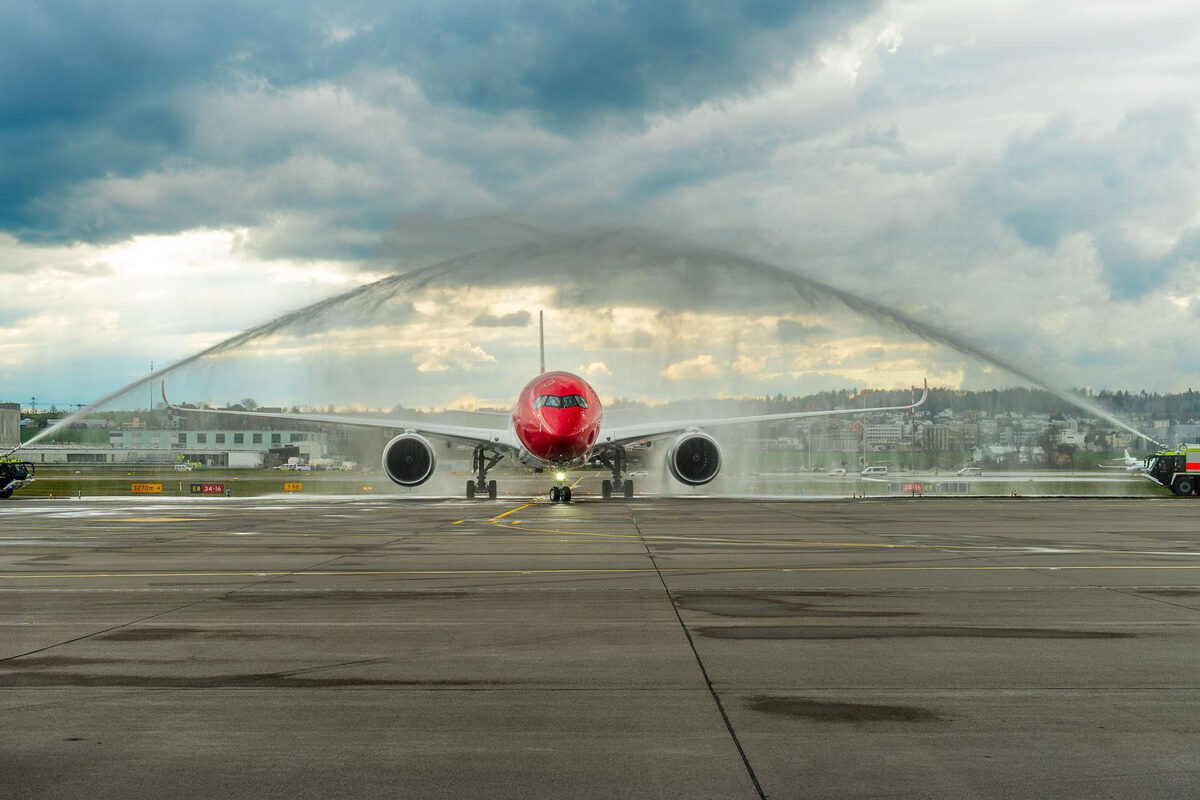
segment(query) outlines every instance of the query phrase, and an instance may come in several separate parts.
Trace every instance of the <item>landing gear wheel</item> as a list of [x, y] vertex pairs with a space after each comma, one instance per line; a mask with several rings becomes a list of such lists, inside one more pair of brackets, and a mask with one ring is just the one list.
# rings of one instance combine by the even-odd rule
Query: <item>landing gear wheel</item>
[[1195, 487], [1194, 481], [1188, 477], [1184, 477], [1177, 479], [1174, 485], [1174, 490], [1177, 495], [1182, 496], [1187, 496], [1193, 494]]
[[551, 502], [559, 502], [560, 498], [560, 491], [558, 486], [553, 486], [549, 491], [549, 498]]
[[604, 479], [602, 482], [602, 499], [607, 500], [612, 498], [612, 481], [608, 479]]
[[477, 478], [467, 483], [467, 499], [474, 499], [477, 493], [481, 495], [485, 493], [489, 499], [496, 499], [497, 495], [496, 481], [487, 479], [488, 472], [503, 458], [503, 454], [498, 451], [488, 449], [488, 445], [481, 443], [475, 447], [473, 455], [472, 470]]
[[10, 498], [13, 494], [14, 490], [10, 489], [6, 489], [4, 490], [0, 490], [0, 499], [6, 499]]
[[572, 493], [570, 487], [565, 486], [560, 490], [560, 495], [561, 501], [565, 503], [569, 503], [572, 497]]
[[623, 482], [623, 493], [625, 499], [632, 499], [633, 497], [634, 488], [633, 481], [628, 479]]

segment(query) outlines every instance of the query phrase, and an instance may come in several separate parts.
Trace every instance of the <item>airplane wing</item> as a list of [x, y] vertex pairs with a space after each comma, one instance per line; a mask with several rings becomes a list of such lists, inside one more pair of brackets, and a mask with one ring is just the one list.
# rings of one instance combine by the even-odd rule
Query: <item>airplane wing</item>
[[691, 430], [818, 417], [845, 415], [860, 415], [879, 412], [896, 411], [909, 411], [925, 403], [928, 397], [928, 387], [926, 382], [921, 397], [913, 403], [901, 406], [797, 412], [692, 420], [644, 423], [618, 426], [603, 426], [597, 439], [597, 446], [608, 445], [616, 446], [674, 436]]
[[486, 444], [496, 449], [509, 450], [518, 450], [519, 446], [510, 427], [490, 428], [444, 424], [433, 422], [420, 422], [381, 418], [358, 417], [330, 414], [287, 413], [240, 411], [200, 408], [183, 408], [170, 403], [166, 396], [164, 384], [163, 389], [163, 399], [170, 411], [181, 413], [215, 415], [332, 425], [343, 425], [401, 432], [411, 432], [432, 437], [471, 445]]

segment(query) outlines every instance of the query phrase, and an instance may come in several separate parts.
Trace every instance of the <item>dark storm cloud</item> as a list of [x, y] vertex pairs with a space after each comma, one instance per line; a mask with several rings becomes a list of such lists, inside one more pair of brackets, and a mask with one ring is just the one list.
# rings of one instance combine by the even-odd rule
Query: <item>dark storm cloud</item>
[[[222, 167], [244, 172], [308, 152], [341, 163], [357, 158], [329, 135], [275, 134], [270, 118], [261, 120], [262, 136], [223, 150], [199, 146], [197, 132], [210, 124], [195, 108], [196, 95], [253, 90], [268, 96], [319, 84], [354, 88], [366, 73], [382, 71], [411, 77], [432, 102], [486, 113], [525, 112], [539, 125], [559, 133], [573, 133], [615, 119], [638, 125], [645, 114], [677, 110], [707, 99], [735, 95], [784, 73], [817, 43], [876, 6], [875, 0], [827, 1], [746, 0], [719, 4], [690, 1], [643, 3], [460, 0], [438, 4], [351, 3], [332, 6], [288, 2], [168, 4], [132, 1], [119, 3], [7, 4], [0, 18], [0, 178], [0, 227], [28, 241], [107, 240], [141, 232], [168, 232], [188, 227], [257, 223], [277, 209], [221, 202], [222, 186], [166, 208], [155, 205], [131, 209], [89, 202], [89, 180], [139, 177], [156, 170], [178, 175]], [[312, 200], [279, 192], [256, 201], [286, 209], [355, 207], [365, 227], [381, 232], [403, 206], [393, 197], [359, 195]], [[691, 172], [652, 178], [668, 187]], [[482, 175], [502, 190], [511, 177]], [[468, 155], [437, 154], [451, 163]], [[358, 259], [361, 250], [333, 252]]]
[[106, 230], [121, 223], [104, 219], [78, 220], [65, 232], [55, 204], [61, 192], [82, 181], [107, 176], [134, 176], [169, 162], [187, 166], [192, 123], [186, 111], [188, 90], [232, 80], [232, 65], [242, 52], [253, 52], [261, 73], [276, 73], [265, 65], [295, 62], [305, 42], [288, 35], [296, 27], [269, 6], [245, 7], [237, 2], [178, 5], [135, 3], [86, 3], [8, 4], [0, 21], [0, 137], [0, 227], [30, 238], [102, 238]]
[[521, 327], [528, 326], [531, 321], [531, 313], [527, 311], [519, 311], [502, 315], [495, 315], [487, 314], [476, 317], [471, 324], [477, 327]]
[[1108, 135], [1085, 135], [1066, 117], [1057, 118], [1032, 134], [1013, 139], [997, 166], [980, 177], [975, 192], [1027, 244], [1048, 250], [1056, 248], [1065, 237], [1083, 232], [1090, 235], [1116, 298], [1138, 298], [1168, 278], [1172, 270], [1183, 261], [1200, 258], [1200, 229], [1190, 228], [1169, 250], [1149, 256], [1127, 239], [1121, 224], [1139, 216], [1165, 222], [1178, 213], [1179, 198], [1189, 193], [1194, 152], [1195, 119], [1191, 109], [1167, 105], [1132, 110]]
[[531, 109], [560, 126], [571, 127], [599, 111], [659, 111], [693, 104], [710, 96], [736, 92], [767, 75], [783, 73], [805, 49], [877, 4], [870, 2], [767, 0], [715, 3], [692, 0], [646, 3], [540, 0], [493, 2], [482, 1], [447, 3], [415, 13], [397, 15], [374, 27], [364, 39], [377, 54], [413, 53], [404, 61], [434, 96], [485, 110]]

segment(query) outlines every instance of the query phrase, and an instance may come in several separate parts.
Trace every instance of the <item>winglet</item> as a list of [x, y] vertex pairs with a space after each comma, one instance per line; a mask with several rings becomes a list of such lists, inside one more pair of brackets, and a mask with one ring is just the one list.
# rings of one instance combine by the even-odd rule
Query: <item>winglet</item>
[[161, 392], [164, 403], [168, 409], [175, 408], [168, 399], [165, 390], [165, 380], [161, 382]]
[[922, 396], [910, 405], [910, 412], [915, 410], [916, 407], [925, 403], [928, 397], [928, 381], [927, 377], [924, 381]]

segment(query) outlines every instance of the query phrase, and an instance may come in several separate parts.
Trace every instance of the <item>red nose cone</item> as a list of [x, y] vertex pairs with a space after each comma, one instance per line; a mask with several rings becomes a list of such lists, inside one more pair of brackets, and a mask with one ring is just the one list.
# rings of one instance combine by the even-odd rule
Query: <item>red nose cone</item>
[[541, 374], [529, 382], [521, 392], [513, 411], [513, 429], [522, 444], [532, 456], [557, 464], [566, 464], [584, 457], [596, 440], [602, 420], [602, 413], [600, 401], [594, 390], [580, 377], [566, 372], [556, 371]]
[[540, 440], [544, 453], [551, 459], [574, 459], [584, 454], [589, 444], [581, 434], [583, 423], [583, 413], [581, 409], [575, 408], [557, 409], [548, 408], [540, 410]]
[[583, 414], [582, 410], [578, 408], [542, 408], [539, 415], [543, 431], [548, 435], [560, 437], [576, 437], [581, 426]]

